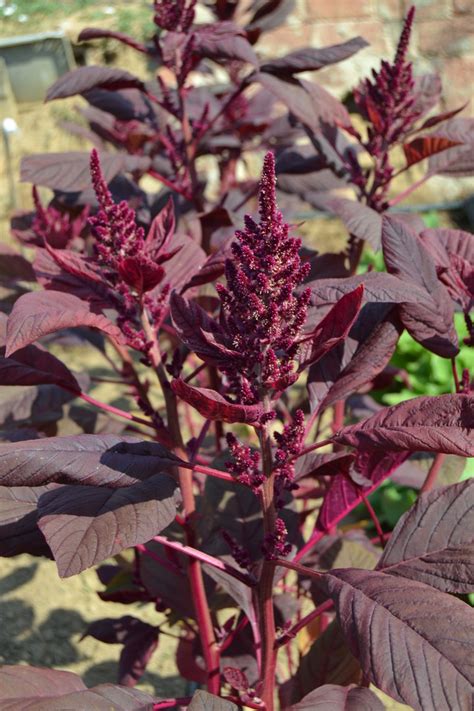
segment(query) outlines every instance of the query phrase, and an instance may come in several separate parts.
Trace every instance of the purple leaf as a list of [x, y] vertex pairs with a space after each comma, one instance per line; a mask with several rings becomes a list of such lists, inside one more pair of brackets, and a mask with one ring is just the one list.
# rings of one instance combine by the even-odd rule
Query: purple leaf
[[212, 282], [224, 274], [226, 260], [232, 256], [231, 245], [234, 241], [234, 237], [230, 237], [221, 244], [217, 251], [209, 256], [198, 271], [183, 288], [183, 292], [193, 287]]
[[133, 687], [139, 680], [143, 674], [150, 659], [158, 644], [158, 628], [129, 615], [119, 618], [106, 618], [95, 621], [89, 625], [81, 639], [91, 636], [100, 641], [109, 644], [123, 644], [123, 649], [120, 656], [118, 682], [124, 686]]
[[145, 86], [141, 80], [127, 71], [116, 67], [84, 66], [68, 72], [59, 78], [48, 90], [46, 97], [46, 102], [77, 95], [89, 90], [97, 88], [113, 91], [121, 89], [132, 88], [139, 89], [145, 91]]
[[[306, 202], [317, 207], [322, 192], [328, 191], [339, 188], [343, 188], [347, 186], [347, 180], [336, 175], [331, 168], [326, 167], [313, 172], [291, 173], [285, 173], [283, 172], [278, 174], [278, 189], [291, 195], [297, 195]], [[321, 158], [319, 150], [317, 159]]]
[[[381, 304], [366, 304], [347, 339], [310, 368], [307, 385], [310, 397], [311, 408], [321, 410], [355, 392], [373, 380], [374, 377], [384, 369], [394, 352], [402, 329], [395, 314], [395, 309]], [[364, 295], [368, 296], [367, 286]]]
[[246, 38], [245, 30], [229, 20], [212, 25], [201, 25], [193, 34], [194, 39], [193, 50], [201, 56], [216, 60], [240, 60], [251, 64], [258, 68], [258, 59], [252, 47]]
[[224, 366], [234, 359], [240, 358], [240, 354], [229, 347], [218, 323], [213, 319], [194, 301], [189, 301], [173, 291], [170, 302], [171, 312], [173, 324], [179, 337], [184, 344], [200, 358], [206, 362], [216, 366]]
[[34, 263], [34, 268], [37, 280], [44, 289], [64, 292], [75, 296], [94, 305], [96, 309], [113, 308], [113, 303], [110, 297], [110, 291], [98, 269], [94, 268], [93, 260], [70, 251], [37, 248]]
[[[83, 98], [87, 101], [90, 106], [107, 113], [114, 117], [120, 121], [130, 121], [134, 120], [146, 122], [156, 120], [156, 114], [150, 101], [142, 91], [137, 89], [123, 89], [111, 92], [103, 89], [95, 88], [83, 93]], [[109, 126], [112, 127], [113, 123], [112, 121]]]
[[445, 151], [443, 153], [432, 156], [429, 160], [427, 175], [439, 174], [457, 177], [468, 176], [472, 175], [474, 168], [473, 152], [474, 142], [474, 120], [471, 118], [455, 118], [445, 123], [442, 127], [437, 129], [437, 136], [456, 142], [464, 144]]
[[30, 345], [16, 351], [14, 355], [7, 358], [5, 357], [6, 327], [6, 318], [5, 314], [0, 314], [0, 385], [17, 386], [22, 386], [46, 384], [53, 384], [64, 387], [76, 392], [80, 392], [81, 388], [75, 377], [61, 361], [41, 347]]
[[429, 136], [417, 137], [408, 143], [403, 145], [407, 168], [431, 156], [442, 152], [450, 148], [457, 146], [462, 145], [459, 141], [453, 141], [437, 135], [430, 134]]
[[318, 310], [322, 305], [335, 304], [344, 295], [349, 293], [362, 284], [364, 285], [364, 298], [366, 302], [380, 304], [396, 304], [415, 303], [424, 297], [424, 292], [416, 289], [411, 293], [407, 291], [405, 282], [393, 275], [382, 272], [370, 272], [364, 274], [356, 275], [348, 278], [320, 279], [310, 282], [306, 286], [310, 286], [312, 291], [310, 306], [310, 315], [313, 304]]
[[436, 354], [448, 358], [456, 356], [459, 350], [457, 336], [453, 321], [454, 311], [448, 292], [438, 279], [435, 265], [429, 253], [415, 234], [411, 232], [401, 220], [392, 217], [384, 216], [382, 226], [382, 239], [384, 258], [388, 271], [406, 283], [408, 291], [414, 286], [421, 290], [424, 299], [414, 303], [406, 303], [400, 306], [400, 314], [402, 322], [414, 339]]
[[351, 328], [359, 315], [364, 294], [364, 287], [362, 283], [353, 291], [343, 296], [320, 322], [312, 332], [303, 336], [299, 342], [304, 345], [299, 357], [300, 361], [300, 370], [316, 362], [346, 338]]
[[474, 478], [451, 486], [439, 488], [432, 492], [422, 495], [411, 509], [400, 518], [385, 549], [377, 567], [384, 572], [425, 583], [443, 592], [460, 593], [468, 593], [474, 591], [474, 572], [472, 564], [474, 552], [473, 534], [474, 528]]
[[466, 394], [449, 394], [433, 397], [425, 396], [414, 398], [381, 410], [373, 416], [359, 423], [345, 427], [333, 436], [334, 442], [364, 448], [382, 448], [390, 451], [422, 451], [441, 452], [463, 456], [474, 456], [474, 395]]
[[136, 685], [143, 675], [152, 656], [158, 645], [158, 631], [150, 625], [146, 625], [135, 633], [132, 638], [127, 641], [120, 655], [119, 664], [118, 683], [127, 687], [132, 687]]
[[[198, 273], [207, 256], [203, 249], [191, 238], [186, 235], [176, 235], [173, 241], [173, 250], [176, 250], [175, 254], [166, 262], [165, 269], [165, 277], [162, 284], [170, 284], [172, 288], [179, 292], [194, 274]], [[161, 286], [159, 286], [150, 294], [153, 299], [160, 292]]]
[[252, 3], [251, 9], [255, 11], [246, 29], [258, 33], [257, 38], [261, 32], [273, 29], [283, 23], [286, 18], [295, 8], [295, 0], [262, 0], [258, 0]]
[[174, 204], [171, 196], [165, 205], [155, 217], [152, 222], [148, 231], [145, 244], [148, 254], [158, 255], [166, 248], [175, 233], [176, 226]]
[[[28, 182], [64, 192], [78, 192], [92, 187], [89, 167], [90, 159], [89, 152], [72, 152], [35, 154], [23, 158], [21, 162], [21, 182]], [[105, 180], [109, 182], [122, 171], [132, 172], [136, 170], [143, 172], [150, 168], [150, 160], [149, 156], [129, 155], [122, 153], [100, 153], [101, 166]]]
[[468, 232], [459, 229], [439, 228], [424, 229], [420, 235], [421, 240], [428, 250], [435, 262], [437, 267], [443, 267], [448, 268], [450, 265], [449, 254], [455, 254], [469, 262], [474, 262], [474, 235]]
[[238, 707], [233, 703], [202, 690], [196, 691], [189, 706], [187, 707], [188, 711], [238, 711]]
[[0, 242], [0, 274], [3, 284], [13, 283], [17, 281], [35, 281], [35, 275], [31, 263], [20, 254], [6, 244]]
[[[363, 496], [367, 496], [373, 491], [405, 461], [408, 456], [408, 452], [386, 452], [380, 449], [369, 452], [363, 451], [359, 452], [352, 468], [352, 472], [337, 474], [331, 481], [319, 512], [316, 527], [319, 531], [327, 531], [331, 529], [363, 500]], [[359, 485], [353, 480], [354, 475], [363, 480], [369, 480], [372, 484], [365, 486]]]
[[77, 41], [80, 42], [96, 39], [110, 38], [119, 41], [136, 50], [146, 54], [148, 53], [147, 47], [141, 43], [123, 33], [115, 31], [97, 28], [85, 28], [80, 33]]
[[420, 127], [417, 131], [421, 131], [435, 126], [452, 118], [467, 107], [467, 103], [462, 106], [454, 110], [435, 115], [427, 119]]
[[[188, 578], [185, 571], [185, 562], [182, 556], [177, 558], [177, 564], [170, 563], [163, 545], [151, 540], [145, 547], [153, 556], [145, 554], [139, 554], [139, 570], [140, 580], [148, 594], [148, 598], [159, 603], [162, 609], [170, 609], [183, 617], [195, 617], [195, 613], [193, 599]], [[157, 564], [160, 559], [163, 561], [163, 565]]]
[[0, 670], [0, 701], [12, 700], [21, 698], [25, 699], [30, 697], [38, 700], [45, 696], [53, 697], [69, 693], [85, 690], [86, 686], [80, 678], [71, 672], [25, 666], [13, 666], [1, 665]]
[[171, 386], [175, 394], [196, 409], [205, 419], [220, 420], [230, 423], [240, 422], [245, 423], [253, 423], [258, 421], [264, 412], [262, 404], [246, 405], [229, 402], [221, 395], [215, 391], [210, 389], [191, 386], [181, 379], [176, 379], [172, 381]]
[[304, 80], [299, 80], [294, 78], [290, 81], [285, 81], [277, 77], [260, 71], [255, 76], [255, 80], [259, 82], [263, 87], [276, 96], [298, 120], [314, 132], [318, 132], [321, 128], [321, 122], [346, 126], [351, 124], [350, 117], [344, 105], [318, 85]]
[[[243, 610], [249, 621], [252, 628], [258, 628], [257, 616], [253, 592], [251, 588], [227, 573], [208, 564], [204, 564], [203, 569], [210, 578], [221, 587], [223, 591], [229, 595], [237, 604], [239, 608]], [[220, 554], [219, 559], [236, 567], [235, 562], [229, 554], [228, 556]]]
[[420, 236], [423, 244], [431, 255], [436, 266], [438, 277], [446, 287], [454, 301], [459, 303], [465, 313], [470, 311], [474, 297], [474, 235], [460, 230], [442, 228], [440, 229], [428, 229], [423, 231]]
[[63, 711], [68, 708], [78, 711], [153, 711], [154, 701], [152, 697], [143, 692], [109, 684], [104, 684], [88, 689], [79, 677], [69, 672], [24, 666], [9, 666], [5, 665], [0, 667], [0, 705], [7, 711], [23, 711], [28, 708], [34, 711]]
[[310, 453], [298, 458], [295, 462], [295, 481], [299, 481], [305, 478], [316, 478], [324, 476], [333, 476], [339, 473], [346, 473], [354, 460], [355, 456], [346, 452], [338, 452], [322, 454], [315, 452]]
[[37, 504], [40, 496], [48, 491], [52, 487], [6, 487], [0, 486], [0, 555], [5, 558], [25, 553], [30, 555], [52, 557], [43, 535], [37, 525]]
[[[327, 166], [340, 180], [338, 187], [344, 187], [344, 184], [351, 182], [351, 173], [354, 167], [358, 164], [358, 160], [357, 156], [358, 150], [348, 139], [346, 133], [339, 129], [338, 124], [348, 128], [347, 121], [337, 120], [333, 122], [322, 120], [318, 128], [315, 127], [311, 130], [306, 127], [306, 131], [318, 155], [325, 160]], [[321, 196], [312, 192], [307, 192], [307, 201], [317, 199]]]
[[51, 384], [33, 386], [0, 386], [0, 421], [11, 426], [18, 424], [24, 425], [28, 424], [40, 430], [63, 418], [63, 405], [74, 398], [76, 394]]
[[319, 687], [304, 697], [300, 702], [295, 705], [291, 706], [290, 711], [327, 711], [329, 708], [332, 711], [384, 711], [385, 708], [383, 704], [371, 690], [367, 688], [352, 686], [346, 687], [330, 684]]
[[301, 700], [315, 689], [324, 685], [345, 685], [362, 683], [362, 673], [358, 661], [351, 653], [346, 642], [340, 626], [337, 620], [333, 620], [312, 644], [308, 652], [304, 655], [294, 676], [282, 686], [281, 691], [282, 700], [288, 698], [288, 702], [294, 703]]
[[140, 441], [131, 437], [121, 437], [113, 434], [99, 435], [80, 435], [31, 440], [21, 442], [0, 444], [0, 484], [4, 486], [38, 486], [53, 482], [64, 484], [77, 484], [118, 489], [131, 486], [165, 471], [171, 471], [182, 461], [157, 442]]
[[124, 549], [147, 541], [160, 532], [174, 520], [180, 497], [175, 480], [163, 474], [153, 476], [143, 482], [121, 489], [112, 489], [90, 486], [63, 486], [42, 496], [38, 505], [39, 517], [38, 524], [55, 558], [60, 576], [67, 577], [74, 575], [116, 554]]
[[[204, 550], [214, 556], [221, 557], [229, 554], [229, 546], [222, 535], [222, 529], [226, 531], [248, 555], [252, 562], [260, 560], [262, 556], [263, 530], [263, 522], [259, 513], [260, 507], [259, 502], [250, 488], [240, 484], [226, 481], [212, 477], [207, 477], [205, 487], [202, 515], [199, 529], [202, 537]], [[225, 579], [221, 579], [230, 595], [239, 594], [241, 602], [248, 600], [249, 588], [241, 586], [235, 587], [231, 590]], [[227, 451], [224, 457], [229, 460], [230, 456]]]
[[7, 357], [16, 351], [29, 345], [44, 336], [64, 328], [83, 326], [93, 327], [123, 343], [123, 337], [120, 329], [104, 316], [91, 311], [89, 304], [70, 294], [48, 290], [33, 292], [23, 295], [16, 301], [7, 323]]
[[338, 216], [342, 221], [346, 227], [349, 233], [361, 240], [367, 241], [375, 251], [380, 248], [382, 224], [381, 216], [374, 210], [368, 206], [356, 201], [341, 197], [323, 194], [319, 195], [309, 196], [311, 204], [318, 208], [322, 208]]
[[415, 99], [411, 108], [414, 113], [426, 114], [429, 111], [439, 102], [441, 96], [442, 88], [441, 80], [438, 74], [426, 74], [414, 78], [414, 88], [413, 95]]
[[279, 76], [289, 76], [301, 72], [317, 70], [329, 65], [337, 63], [352, 56], [360, 50], [368, 46], [368, 43], [361, 37], [356, 37], [343, 43], [320, 48], [309, 47], [297, 50], [278, 59], [271, 60], [260, 65], [260, 71], [265, 72]]
[[278, 176], [278, 186], [281, 190], [281, 174], [297, 175], [299, 179], [303, 175], [309, 173], [318, 173], [327, 166], [324, 157], [315, 154], [314, 148], [310, 145], [297, 145], [288, 147], [276, 156], [276, 169]]
[[[340, 569], [326, 574], [322, 581], [326, 593], [334, 600], [340, 623], [352, 652], [360, 661], [365, 675], [379, 688], [397, 700], [418, 710], [427, 709], [454, 708], [467, 711], [471, 708], [473, 675], [472, 660], [474, 653], [474, 611], [463, 602], [421, 583], [403, 578], [396, 578], [381, 572], [352, 569]], [[435, 610], [436, 624], [433, 617]]]

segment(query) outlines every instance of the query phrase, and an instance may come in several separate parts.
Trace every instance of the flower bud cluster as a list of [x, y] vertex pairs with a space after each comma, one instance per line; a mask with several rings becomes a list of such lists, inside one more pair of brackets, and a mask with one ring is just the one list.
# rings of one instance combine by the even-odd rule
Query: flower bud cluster
[[226, 463], [227, 469], [236, 479], [240, 484], [248, 486], [256, 493], [264, 480], [264, 476], [260, 469], [260, 455], [258, 451], [253, 450], [249, 447], [242, 445], [232, 433], [227, 433], [226, 437], [228, 446], [234, 460]]
[[294, 415], [292, 422], [284, 426], [282, 433], [274, 432], [274, 438], [278, 446], [274, 458], [276, 470], [275, 489], [277, 495], [276, 506], [281, 507], [283, 503], [281, 498], [284, 491], [291, 491], [298, 487], [294, 484], [294, 476], [295, 472], [293, 462], [295, 457], [302, 449], [305, 432], [304, 414], [302, 410], [297, 410]]
[[232, 259], [227, 260], [225, 270], [227, 285], [220, 284], [216, 285], [222, 305], [222, 321], [233, 347], [243, 357], [239, 361], [238, 378], [240, 382], [240, 392], [236, 392], [243, 402], [252, 402], [257, 400], [262, 390], [283, 390], [296, 379], [292, 362], [297, 350], [296, 339], [305, 321], [310, 294], [310, 289], [296, 295], [296, 289], [309, 273], [309, 264], [302, 264], [299, 253], [302, 241], [289, 236], [289, 225], [285, 223], [276, 203], [275, 186], [275, 165], [273, 153], [269, 153], [265, 156], [259, 195], [259, 224], [246, 215], [244, 230], [236, 233], [237, 241], [232, 244]]
[[415, 100], [413, 75], [411, 62], [406, 61], [406, 56], [414, 15], [414, 8], [411, 8], [406, 18], [393, 63], [382, 61], [380, 71], [372, 71], [372, 80], [366, 79], [355, 93], [355, 100], [367, 120], [372, 124], [369, 130], [369, 145], [374, 155], [381, 151], [384, 143], [394, 143], [411, 128], [419, 113], [413, 106]]
[[[388, 149], [403, 138], [412, 128], [421, 113], [414, 105], [416, 97], [414, 90], [414, 82], [412, 64], [406, 60], [407, 52], [415, 11], [413, 6], [407, 14], [393, 63], [382, 61], [380, 69], [372, 71], [372, 79], [365, 79], [354, 93], [355, 102], [365, 119], [369, 122], [368, 135], [365, 147], [370, 154], [377, 159], [374, 178], [374, 186], [388, 186], [393, 175], [394, 170], [389, 161]], [[384, 201], [386, 190], [380, 190], [378, 195], [372, 195], [371, 207], [386, 209]]]
[[111, 293], [118, 312], [117, 322], [127, 339], [130, 346], [146, 355], [151, 345], [147, 340], [140, 324], [140, 310], [146, 307], [155, 326], [160, 323], [164, 315], [166, 298], [169, 292], [169, 286], [165, 286], [158, 297], [151, 297], [148, 293], [164, 279], [165, 271], [161, 265], [171, 254], [157, 255], [147, 248], [143, 228], [138, 226], [135, 221], [135, 212], [125, 201], [115, 204], [103, 176], [97, 151], [93, 150], [91, 156], [91, 172], [92, 182], [100, 208], [97, 214], [88, 220], [96, 240], [94, 246], [95, 254], [104, 276], [111, 289]]
[[182, 32], [188, 32], [194, 21], [196, 0], [154, 0], [154, 22], [158, 27], [169, 31]]
[[287, 529], [283, 519], [277, 518], [275, 522], [274, 531], [266, 535], [263, 545], [263, 550], [266, 560], [273, 560], [286, 557], [291, 552], [291, 545], [287, 541]]
[[33, 187], [33, 199], [36, 211], [31, 227], [36, 236], [49, 245], [54, 248], [62, 249], [68, 246], [83, 233], [88, 224], [89, 206], [85, 206], [76, 218], [72, 218], [68, 212], [63, 213], [52, 206], [44, 207], [41, 202], [37, 189]]
[[248, 569], [251, 564], [251, 560], [249, 555], [245, 548], [238, 543], [238, 541], [225, 530], [222, 530], [222, 535], [224, 539], [228, 545], [231, 551], [231, 555], [240, 567]]

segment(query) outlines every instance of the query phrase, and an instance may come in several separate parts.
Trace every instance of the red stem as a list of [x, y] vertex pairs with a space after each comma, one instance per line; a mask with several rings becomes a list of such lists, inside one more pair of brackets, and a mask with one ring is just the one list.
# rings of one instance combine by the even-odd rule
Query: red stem
[[332, 425], [332, 431], [334, 435], [337, 432], [342, 428], [344, 424], [345, 404], [345, 400], [338, 400], [334, 405], [334, 415]]
[[[274, 647], [274, 642], [276, 635], [273, 600], [274, 565], [272, 560], [264, 560], [257, 590], [257, 598], [262, 649], [262, 660], [260, 677], [262, 688], [260, 695], [267, 711], [274, 711], [274, 695], [277, 651]], [[274, 478], [273, 463], [270, 437], [267, 426], [263, 426], [258, 432], [260, 442], [263, 472], [266, 477], [261, 490], [261, 499], [263, 514], [264, 536], [268, 537], [274, 533], [277, 515], [274, 500]], [[269, 410], [271, 406], [267, 397], [264, 409]]]
[[454, 378], [456, 393], [460, 393], [461, 387], [457, 370], [455, 358], [452, 358], [451, 361], [453, 377]]
[[367, 497], [361, 492], [361, 497], [364, 503], [375, 526], [382, 548], [384, 548], [385, 544], [385, 536], [379, 520], [370, 502]]
[[[215, 635], [214, 628], [204, 585], [202, 570], [200, 561], [190, 557], [188, 567], [188, 577], [191, 589], [207, 673], [207, 690], [211, 693], [219, 695], [220, 690], [220, 654]], [[142, 313], [142, 323], [147, 339], [153, 343], [149, 354], [163, 392], [166, 407], [168, 428], [175, 445], [174, 451], [182, 460], [186, 459], [179, 421], [179, 417], [176, 397], [171, 388], [162, 361], [156, 333], [150, 323], [145, 309]], [[185, 528], [186, 542], [191, 548], [195, 548], [195, 541], [196, 537], [194, 523], [196, 508], [193, 486], [192, 471], [181, 466], [178, 470], [179, 483], [182, 496], [185, 514]]]
[[232, 566], [210, 555], [192, 547], [176, 541], [172, 541], [160, 535], [156, 535], [152, 540], [162, 544], [180, 552], [190, 557], [212, 566], [225, 572], [231, 576], [249, 586], [254, 586], [257, 581], [249, 575], [241, 572]]
[[192, 697], [182, 697], [178, 698], [170, 699], [165, 699], [158, 702], [153, 705], [153, 711], [160, 711], [164, 709], [175, 709], [179, 706], [183, 706], [187, 707], [192, 701]]
[[315, 619], [321, 615], [324, 612], [330, 609], [333, 605], [333, 600], [327, 600], [305, 616], [291, 628], [288, 631], [283, 638], [275, 642], [275, 646], [278, 647], [286, 644], [292, 640], [297, 634]]
[[167, 569], [171, 572], [176, 573], [182, 573], [178, 566], [171, 562], [163, 558], [142, 544], [137, 544], [134, 548], [142, 554], [152, 559], [161, 566]]
[[320, 442], [311, 445], [301, 450], [298, 454], [294, 455], [290, 458], [290, 462], [301, 457], [308, 453], [325, 446], [327, 446], [333, 443], [331, 439], [327, 439]]
[[155, 429], [153, 423], [140, 417], [135, 416], [112, 405], [99, 401], [83, 392], [78, 392], [69, 388], [62, 388], [81, 398], [90, 404], [95, 406], [105, 411], [123, 418]]
[[391, 208], [396, 205], [407, 197], [415, 190], [419, 187], [431, 177], [430, 175], [425, 175], [413, 184], [408, 188], [388, 202]]
[[270, 562], [275, 566], [281, 566], [295, 571], [303, 575], [316, 578], [320, 578], [325, 574], [320, 571], [316, 571], [306, 567], [298, 564], [292, 561], [288, 561], [283, 559], [276, 559]]
[[438, 475], [446, 457], [446, 453], [437, 453], [430, 468], [420, 491], [420, 494], [424, 494], [432, 489], [436, 481]]
[[227, 481], [231, 483], [235, 483], [235, 479], [231, 475], [227, 473], [210, 467], [204, 466], [197, 464], [191, 465], [191, 467], [194, 471], [217, 478]]
[[192, 198], [188, 192], [185, 189], [181, 188], [171, 181], [166, 178], [156, 171], [152, 169], [150, 169], [147, 171], [149, 175], [168, 187], [173, 191], [181, 195], [187, 199], [187, 200], [191, 200]]

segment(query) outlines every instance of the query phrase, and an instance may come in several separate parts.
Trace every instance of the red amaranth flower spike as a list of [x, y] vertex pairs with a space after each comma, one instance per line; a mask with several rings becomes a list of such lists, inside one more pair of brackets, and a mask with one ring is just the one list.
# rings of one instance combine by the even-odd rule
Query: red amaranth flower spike
[[285, 425], [281, 433], [275, 432], [274, 438], [278, 445], [274, 459], [276, 468], [275, 489], [277, 496], [277, 506], [282, 506], [282, 495], [285, 490], [290, 491], [298, 487], [294, 482], [295, 467], [294, 467], [295, 455], [298, 455], [302, 448], [305, 434], [305, 419], [303, 410], [297, 410], [294, 415], [292, 420], [289, 424]]
[[226, 462], [226, 466], [229, 472], [234, 476], [239, 483], [250, 487], [256, 492], [264, 481], [264, 477], [259, 465], [260, 461], [260, 455], [258, 451], [253, 450], [249, 447], [242, 445], [232, 433], [227, 433], [226, 437], [228, 446], [234, 461]]
[[373, 208], [385, 210], [387, 206], [385, 198], [394, 170], [389, 160], [388, 148], [403, 139], [413, 127], [421, 112], [414, 108], [416, 96], [412, 65], [406, 58], [416, 7], [411, 7], [406, 17], [393, 62], [383, 60], [378, 71], [372, 70], [372, 79], [365, 79], [354, 93], [354, 99], [361, 113], [369, 123], [367, 141], [364, 148], [376, 159], [375, 173], [369, 203]]
[[157, 26], [168, 31], [183, 32], [188, 32], [194, 21], [196, 0], [166, 0], [155, 0], [154, 5], [155, 16], [154, 21]]
[[302, 241], [289, 236], [289, 225], [285, 223], [276, 203], [275, 159], [271, 152], [265, 157], [260, 185], [259, 202], [260, 223], [256, 223], [249, 215], [245, 219], [245, 229], [236, 233], [237, 241], [232, 244], [232, 258], [227, 260], [225, 271], [227, 286], [220, 284], [216, 285], [222, 304], [222, 322], [234, 349], [242, 354], [239, 372], [232, 371], [231, 376], [240, 381], [241, 389], [236, 394], [247, 401], [257, 400], [263, 391], [285, 389], [296, 377], [292, 363], [296, 350], [295, 342], [305, 321], [310, 293], [308, 289], [297, 295], [295, 290], [309, 273], [309, 264], [302, 264], [299, 253]]
[[262, 546], [265, 557], [268, 560], [273, 560], [286, 557], [291, 552], [291, 545], [287, 541], [287, 536], [288, 532], [283, 519], [277, 518], [275, 522], [274, 532], [267, 535]]
[[[98, 214], [88, 219], [96, 240], [94, 248], [97, 260], [101, 267], [106, 280], [111, 288], [118, 313], [118, 322], [132, 347], [146, 354], [150, 346], [146, 339], [140, 324], [140, 313], [143, 308], [147, 309], [153, 324], [157, 327], [163, 319], [170, 288], [169, 284], [164, 284], [159, 294], [151, 298], [150, 292], [164, 280], [165, 268], [161, 265], [175, 255], [178, 250], [164, 251], [170, 239], [170, 235], [164, 236], [157, 249], [155, 239], [145, 239], [143, 228], [137, 225], [135, 212], [125, 201], [115, 204], [103, 176], [97, 151], [93, 149], [90, 162], [92, 182], [100, 208]], [[171, 226], [174, 231], [174, 217]], [[169, 206], [164, 209], [169, 213]]]

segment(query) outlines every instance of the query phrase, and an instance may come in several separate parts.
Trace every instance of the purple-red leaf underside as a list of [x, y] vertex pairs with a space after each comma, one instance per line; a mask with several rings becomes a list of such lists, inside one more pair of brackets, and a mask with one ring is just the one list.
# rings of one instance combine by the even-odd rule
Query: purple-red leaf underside
[[366, 677], [379, 688], [400, 702], [410, 705], [417, 711], [446, 708], [467, 711], [471, 711], [474, 676], [472, 661], [474, 654], [474, 610], [460, 600], [415, 581], [386, 574], [382, 572], [353, 569], [338, 569], [326, 574], [322, 581], [326, 593], [334, 600], [338, 617], [352, 653], [359, 659]]
[[35, 342], [44, 336], [64, 328], [87, 326], [95, 328], [118, 341], [123, 343], [124, 338], [119, 328], [103, 315], [92, 311], [89, 304], [70, 294], [48, 290], [33, 292], [23, 295], [16, 301], [7, 323], [7, 357], [16, 351]]
[[469, 593], [474, 591], [474, 479], [470, 479], [451, 486], [438, 488], [432, 492], [422, 495], [411, 509], [400, 518], [377, 566], [383, 572], [425, 583], [444, 592], [458, 593]]
[[333, 436], [333, 442], [363, 448], [381, 448], [385, 451], [421, 451], [442, 452], [466, 457], [474, 456], [474, 395], [465, 393], [436, 396], [421, 396], [381, 410], [373, 416], [354, 425], [347, 426]]
[[175, 394], [186, 402], [191, 405], [206, 419], [219, 420], [230, 423], [242, 422], [243, 423], [256, 423], [264, 413], [263, 405], [260, 403], [253, 405], [244, 405], [227, 401], [222, 395], [211, 389], [194, 387], [186, 383], [181, 379], [176, 379], [172, 381], [171, 386]]

